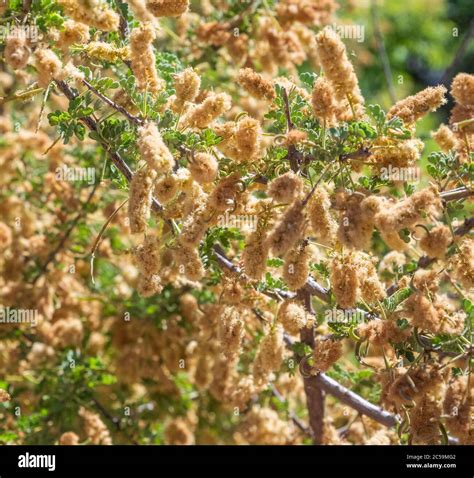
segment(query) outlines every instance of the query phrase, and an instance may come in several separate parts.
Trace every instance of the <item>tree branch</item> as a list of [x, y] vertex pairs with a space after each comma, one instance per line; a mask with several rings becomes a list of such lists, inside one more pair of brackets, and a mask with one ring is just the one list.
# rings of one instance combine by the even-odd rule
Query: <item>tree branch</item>
[[[325, 395], [321, 387], [311, 379], [312, 377], [304, 375], [303, 381], [306, 398], [309, 417], [309, 422], [314, 445], [319, 445], [323, 443], [324, 431], [325, 397]], [[302, 327], [300, 334], [301, 341], [313, 349], [315, 344], [314, 327]], [[314, 312], [311, 301], [312, 296], [306, 287], [299, 291], [302, 297], [305, 310], [314, 316]], [[300, 363], [303, 357], [298, 356], [298, 360]]]
[[128, 119], [132, 122], [138, 125], [142, 125], [144, 122], [144, 120], [138, 117], [131, 114], [124, 108], [113, 101], [101, 93], [86, 80], [82, 80], [82, 81], [86, 87], [103, 101], [110, 106], [122, 114]]
[[[109, 156], [113, 163], [117, 168], [130, 183], [133, 177], [133, 173], [129, 167], [117, 152], [111, 151], [109, 145], [104, 143], [100, 143]], [[77, 96], [69, 86], [63, 81], [58, 81], [57, 84], [62, 93], [71, 101]], [[91, 116], [87, 116], [80, 119], [87, 126], [90, 131], [98, 132], [97, 122]], [[154, 198], [152, 198], [152, 210], [156, 213], [160, 214], [163, 209], [160, 203]]]

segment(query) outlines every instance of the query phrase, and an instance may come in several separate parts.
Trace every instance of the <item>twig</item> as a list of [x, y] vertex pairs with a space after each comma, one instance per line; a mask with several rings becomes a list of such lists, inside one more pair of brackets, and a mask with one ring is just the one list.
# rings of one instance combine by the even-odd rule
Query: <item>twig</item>
[[392, 103], [396, 103], [396, 96], [394, 88], [393, 81], [392, 73], [388, 56], [386, 50], [382, 33], [380, 29], [379, 21], [377, 4], [377, 0], [371, 0], [371, 8], [370, 8], [373, 27], [376, 45], [381, 61], [390, 97]]
[[133, 445], [138, 445], [138, 442], [128, 436], [122, 428], [120, 423], [120, 419], [113, 417], [103, 405], [94, 397], [90, 398], [94, 404], [101, 414], [113, 424], [118, 432], [122, 433]]
[[[293, 422], [302, 432], [306, 434], [310, 434], [310, 430], [308, 428], [301, 419], [298, 418], [294, 412], [290, 411], [288, 413], [290, 418]], [[277, 390], [272, 384], [271, 389], [273, 395], [280, 403], [285, 404], [286, 402], [285, 398], [284, 398], [278, 390]]]
[[83, 79], [82, 81], [86, 87], [103, 101], [110, 106], [128, 118], [129, 120], [138, 125], [142, 125], [144, 122], [144, 120], [138, 117], [131, 114], [124, 108], [116, 103], [112, 100], [107, 97], [100, 92], [87, 81], [88, 80]]
[[[301, 159], [301, 155], [300, 154], [294, 145], [289, 145], [287, 157], [289, 161], [291, 170], [296, 173], [299, 171]], [[283, 88], [283, 97], [285, 108], [285, 115], [287, 123], [287, 133], [294, 129], [294, 125], [291, 118], [291, 114], [288, 94], [286, 88]]]
[[474, 195], [474, 190], [467, 187], [460, 187], [453, 190], [451, 190], [445, 191], [440, 193], [440, 197], [442, 200], [447, 202], [450, 201], [461, 199], [463, 199]]

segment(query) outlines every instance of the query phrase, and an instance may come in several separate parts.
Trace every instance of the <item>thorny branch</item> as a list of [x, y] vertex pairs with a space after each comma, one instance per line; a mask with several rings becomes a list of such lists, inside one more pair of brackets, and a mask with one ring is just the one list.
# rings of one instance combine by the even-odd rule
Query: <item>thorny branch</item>
[[144, 123], [143, 119], [140, 118], [131, 114], [124, 108], [113, 101], [101, 93], [86, 80], [84, 78], [83, 82], [86, 87], [103, 101], [110, 106], [128, 118], [132, 122], [138, 125], [140, 125]]

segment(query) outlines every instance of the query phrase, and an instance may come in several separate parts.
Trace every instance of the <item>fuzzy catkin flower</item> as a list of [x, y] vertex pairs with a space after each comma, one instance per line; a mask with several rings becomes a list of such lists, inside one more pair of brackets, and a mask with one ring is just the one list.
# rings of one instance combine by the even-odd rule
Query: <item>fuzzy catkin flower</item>
[[295, 433], [294, 429], [288, 422], [283, 420], [278, 416], [277, 412], [269, 408], [265, 408], [255, 404], [250, 411], [246, 413], [241, 425], [239, 426], [236, 438], [237, 443], [244, 443], [252, 445], [282, 445], [291, 444]]
[[337, 100], [341, 103], [350, 105], [357, 117], [361, 116], [364, 111], [363, 105], [364, 101], [359, 88], [358, 80], [353, 67], [348, 58], [345, 46], [336, 33], [330, 28], [325, 28], [316, 36], [318, 58], [323, 68], [325, 74], [332, 86]]
[[426, 330], [435, 334], [439, 332], [440, 328], [440, 317], [436, 308], [433, 304], [432, 301], [420, 292], [416, 292], [407, 299], [404, 304], [405, 315], [410, 318], [410, 322], [413, 326], [422, 330]]
[[310, 261], [313, 255], [314, 251], [311, 245], [307, 242], [303, 242], [294, 247], [286, 254], [283, 269], [283, 278], [288, 286], [289, 290], [297, 290], [304, 286], [308, 278], [310, 271]]
[[[380, 169], [384, 168], [386, 169], [381, 171], [390, 178], [390, 167], [395, 168], [406, 168], [414, 166], [420, 158], [424, 147], [424, 143], [417, 139], [411, 139], [394, 142], [390, 139], [381, 136], [375, 143], [378, 148], [371, 154], [371, 160], [376, 163], [376, 167]], [[398, 170], [394, 169], [395, 173]]]
[[292, 129], [287, 133], [284, 141], [284, 145], [288, 147], [291, 146], [296, 146], [301, 143], [307, 140], [309, 135], [305, 132], [300, 130], [294, 129]]
[[222, 153], [232, 159], [238, 159], [239, 153], [237, 146], [235, 142], [235, 137], [236, 123], [232, 121], [229, 121], [224, 123], [215, 125], [214, 130], [217, 135], [221, 137], [221, 142], [215, 147]]
[[328, 79], [324, 77], [319, 77], [314, 83], [311, 102], [314, 116], [324, 125], [329, 128], [336, 125], [336, 114], [338, 109], [338, 105], [334, 95], [334, 91]]
[[249, 53], [249, 39], [248, 35], [244, 33], [240, 33], [238, 36], [232, 35], [231, 36], [225, 46], [231, 57], [234, 62], [238, 65], [245, 63]]
[[80, 345], [82, 341], [84, 333], [83, 325], [80, 319], [71, 317], [71, 318], [60, 319], [54, 323], [51, 329], [52, 333], [52, 343], [55, 348], [64, 348], [74, 346], [76, 347]]
[[308, 203], [307, 210], [308, 217], [312, 231], [316, 239], [323, 241], [325, 243], [333, 243], [337, 229], [337, 223], [330, 213], [331, 201], [327, 189], [324, 187], [318, 187], [313, 194]]
[[261, 231], [257, 230], [250, 234], [246, 242], [242, 255], [242, 261], [246, 275], [253, 279], [260, 280], [266, 272], [269, 249], [266, 237]]
[[[374, 226], [373, 207], [367, 207], [366, 198], [358, 194], [347, 195], [344, 193], [339, 195], [336, 202], [338, 207], [341, 211], [338, 232], [338, 238], [341, 243], [349, 248], [358, 249], [365, 249], [369, 247]], [[374, 206], [370, 202], [370, 206]]]
[[221, 349], [224, 356], [230, 359], [240, 356], [241, 345], [245, 330], [244, 329], [244, 323], [238, 309], [233, 306], [226, 306], [220, 317], [219, 324], [218, 334], [221, 345]]
[[183, 14], [188, 10], [189, 6], [189, 0], [146, 0], [146, 5], [147, 9], [157, 17], [170, 17], [179, 16]]
[[60, 74], [63, 67], [61, 62], [54, 52], [48, 49], [40, 49], [35, 51], [35, 62], [38, 74], [38, 85], [41, 87], [47, 87], [52, 80]]
[[341, 358], [342, 354], [342, 342], [340, 341], [329, 338], [319, 338], [315, 341], [315, 345], [313, 351], [313, 360], [314, 364], [312, 367], [312, 373], [316, 374], [320, 372], [325, 372], [331, 368], [335, 362]]
[[405, 228], [411, 227], [423, 220], [423, 213], [434, 215], [440, 212], [442, 206], [439, 194], [436, 189], [432, 187], [428, 187], [391, 206], [383, 207], [375, 214], [374, 219], [375, 225], [380, 231], [382, 237], [389, 246], [396, 250], [402, 250], [406, 248], [406, 243], [399, 237], [398, 232]]
[[268, 186], [267, 194], [278, 203], [290, 203], [301, 195], [304, 185], [303, 181], [300, 176], [296, 175], [292, 170], [274, 179]]
[[88, 42], [90, 37], [89, 32], [89, 26], [83, 23], [76, 22], [76, 21], [69, 19], [64, 22], [63, 27], [60, 33], [58, 44], [60, 47], [66, 49], [75, 44], [83, 44]]
[[72, 432], [64, 432], [59, 439], [59, 445], [67, 446], [78, 445], [79, 443], [79, 438], [76, 433]]
[[296, 335], [299, 334], [300, 329], [304, 327], [306, 324], [307, 319], [305, 310], [300, 306], [296, 303], [288, 300], [284, 300], [280, 305], [277, 315], [277, 322], [281, 324], [284, 327], [285, 331], [292, 335]]
[[461, 284], [461, 285], [467, 289], [474, 287], [474, 239], [466, 237], [464, 238], [459, 246], [459, 252], [452, 257], [451, 262], [454, 276]]
[[[228, 393], [229, 397], [229, 401], [234, 408], [241, 410], [245, 409], [248, 403], [257, 392], [258, 392], [253, 375], [248, 375], [240, 378], [230, 387]], [[259, 388], [263, 388], [266, 383], [263, 385]]]
[[141, 155], [146, 161], [150, 170], [152, 170], [159, 174], [167, 173], [172, 169], [175, 163], [173, 156], [165, 144], [155, 123], [149, 121], [146, 125], [138, 129], [138, 139], [137, 144]]
[[1, 389], [0, 390], [0, 403], [4, 403], [9, 401], [11, 400], [11, 396], [5, 390]]
[[184, 220], [180, 238], [181, 242], [190, 246], [196, 246], [198, 245], [207, 229], [212, 226], [217, 222], [217, 214], [215, 209], [209, 207], [208, 201], [203, 201], [196, 207], [188, 217]]
[[455, 135], [451, 129], [447, 125], [441, 124], [437, 131], [431, 134], [431, 135], [443, 152], [447, 152], [453, 149], [457, 146], [458, 141]]
[[12, 243], [12, 232], [11, 228], [6, 225], [5, 223], [1, 222], [0, 223], [0, 251], [3, 251], [7, 249]]
[[213, 181], [217, 177], [218, 169], [218, 165], [217, 161], [214, 156], [208, 153], [196, 153], [191, 160], [189, 160], [188, 168], [194, 180], [201, 184], [209, 183]]
[[391, 251], [385, 255], [380, 262], [378, 268], [379, 273], [383, 274], [384, 273], [388, 273], [394, 275], [400, 271], [403, 266], [406, 262], [406, 258], [404, 254], [400, 252], [396, 251]]
[[194, 435], [190, 428], [189, 424], [182, 418], [175, 418], [167, 424], [164, 430], [164, 440], [166, 445], [190, 445], [194, 444]]
[[130, 184], [128, 212], [131, 232], [134, 233], [140, 233], [144, 231], [150, 216], [154, 178], [156, 177], [156, 172], [143, 169], [135, 173]]
[[27, 43], [27, 39], [25, 34], [21, 29], [15, 30], [6, 38], [5, 43], [4, 56], [5, 62], [15, 70], [17, 70], [25, 68], [30, 57], [31, 51]]
[[241, 190], [240, 173], [234, 173], [220, 180], [212, 192], [209, 198], [209, 203], [211, 207], [218, 211], [223, 212], [235, 206], [237, 200], [237, 196]]
[[360, 286], [360, 293], [363, 300], [370, 304], [381, 300], [386, 297], [385, 287], [379, 279], [374, 264], [369, 256], [359, 252], [356, 257], [358, 272], [358, 279]]
[[440, 278], [439, 273], [435, 270], [430, 270], [420, 269], [415, 272], [412, 278], [412, 285], [414, 289], [426, 293], [434, 293], [438, 291]]
[[388, 118], [397, 117], [401, 119], [407, 125], [414, 123], [430, 112], [434, 111], [444, 104], [446, 103], [445, 94], [447, 90], [444, 86], [438, 86], [436, 87], [429, 87], [414, 95], [408, 97], [396, 103], [389, 111], [387, 115]]
[[472, 431], [471, 405], [472, 401], [471, 395], [467, 391], [467, 385], [468, 381], [466, 376], [453, 377], [449, 382], [443, 404], [443, 412], [447, 416], [445, 420], [447, 428], [451, 434], [459, 439], [462, 444], [466, 444]]
[[262, 133], [260, 123], [255, 119], [249, 117], [245, 117], [238, 122], [235, 131], [235, 140], [237, 148], [239, 151], [239, 162], [248, 162], [252, 160], [257, 159], [260, 152], [261, 137]]
[[169, 176], [164, 176], [157, 180], [155, 186], [153, 195], [161, 204], [166, 203], [173, 199], [179, 190], [179, 181], [175, 175], [167, 175]]
[[454, 98], [457, 104], [466, 106], [470, 105], [474, 105], [474, 75], [465, 73], [459, 73], [453, 80], [450, 91], [451, 94]]
[[154, 15], [147, 9], [146, 2], [145, 0], [126, 0], [135, 17], [142, 22], [152, 22], [156, 20]]
[[299, 37], [294, 30], [283, 31], [279, 30], [270, 22], [271, 27], [263, 29], [262, 33], [268, 45], [269, 50], [269, 54], [272, 58], [273, 62], [282, 67], [292, 69], [296, 65], [300, 65], [307, 57]]
[[132, 249], [133, 258], [139, 271], [146, 276], [150, 276], [159, 272], [161, 266], [160, 253], [160, 242], [158, 238], [151, 235], [147, 235], [143, 244], [141, 244]]
[[183, 125], [203, 129], [209, 126], [212, 122], [231, 108], [231, 97], [226, 93], [220, 93], [216, 94], [209, 95], [201, 104], [192, 107], [183, 119]]
[[280, 22], [285, 25], [297, 22], [304, 24], [320, 26], [321, 25], [328, 24], [334, 11], [338, 8], [338, 4], [333, 0], [320, 0], [316, 1], [312, 0], [284, 0], [279, 2], [276, 8], [277, 15]]
[[148, 298], [160, 293], [163, 289], [162, 282], [160, 276], [156, 274], [150, 275], [145, 275], [141, 274], [137, 283], [137, 287], [136, 288], [138, 293], [141, 297]]
[[285, 347], [283, 337], [283, 327], [280, 325], [276, 325], [262, 340], [259, 345], [253, 366], [253, 374], [255, 382], [258, 386], [266, 385], [270, 373], [278, 371], [282, 363], [284, 354]]
[[91, 444], [96, 445], [112, 445], [112, 440], [109, 431], [106, 426], [98, 415], [88, 410], [83, 407], [81, 407], [78, 414], [83, 419], [85, 432], [86, 435]]
[[103, 31], [118, 31], [120, 17], [115, 11], [111, 9], [105, 1], [101, 2], [97, 0], [58, 0], [65, 14], [78, 22], [85, 24]]
[[410, 412], [410, 429], [412, 436], [413, 444], [434, 445], [439, 444], [441, 435], [439, 426], [442, 410], [442, 404], [434, 397], [427, 395], [422, 398]]
[[357, 334], [362, 340], [366, 340], [371, 344], [375, 346], [382, 346], [389, 343], [398, 343], [403, 341], [410, 335], [410, 330], [408, 329], [403, 330], [398, 327], [395, 321], [389, 320], [372, 320], [367, 323], [362, 324], [357, 327]]
[[196, 98], [198, 96], [201, 84], [201, 79], [197, 73], [191, 68], [188, 68], [175, 76], [174, 85], [176, 93], [176, 99], [173, 106], [177, 111], [181, 111], [186, 102], [193, 102]]
[[239, 71], [238, 82], [246, 91], [254, 97], [261, 100], [273, 101], [276, 97], [275, 89], [272, 83], [268, 80], [267, 80], [250, 68], [244, 68]]
[[274, 255], [279, 256], [286, 254], [291, 247], [301, 238], [304, 232], [306, 217], [304, 213], [304, 206], [302, 200], [296, 200], [293, 204], [288, 207], [280, 220], [270, 233], [268, 238], [269, 246]]
[[156, 37], [156, 34], [153, 25], [149, 23], [145, 23], [132, 30], [130, 37], [131, 59], [131, 67], [135, 77], [138, 89], [141, 91], [147, 91], [153, 94], [156, 94], [163, 89], [164, 82], [158, 76], [155, 64], [156, 60], [152, 44]]
[[205, 273], [205, 271], [197, 249], [181, 244], [179, 244], [174, 251], [174, 255], [175, 263], [180, 273], [190, 280], [195, 281], [201, 280]]
[[474, 101], [473, 97], [474, 87], [474, 75], [469, 75], [465, 73], [459, 73], [454, 79], [451, 86], [451, 95], [455, 98], [456, 104], [452, 110], [449, 122], [456, 128], [455, 132], [459, 140], [459, 146], [461, 157], [465, 158], [468, 157], [469, 147], [465, 143], [465, 139], [464, 135], [472, 135], [474, 132], [474, 124], [465, 124], [462, 128], [457, 128], [457, 123], [472, 119], [474, 116]]
[[359, 293], [359, 288], [358, 269], [354, 254], [351, 253], [344, 256], [335, 256], [331, 265], [331, 270], [330, 281], [332, 285], [332, 291], [339, 306], [344, 309], [351, 308], [355, 306]]
[[449, 228], [443, 225], [439, 225], [430, 230], [419, 242], [420, 247], [429, 257], [434, 258], [442, 258], [445, 256], [447, 249], [449, 245], [452, 241], [452, 235]]
[[196, 33], [198, 39], [202, 41], [215, 47], [219, 47], [224, 45], [230, 40], [232, 35], [230, 31], [230, 26], [228, 23], [210, 22], [202, 24], [197, 28]]

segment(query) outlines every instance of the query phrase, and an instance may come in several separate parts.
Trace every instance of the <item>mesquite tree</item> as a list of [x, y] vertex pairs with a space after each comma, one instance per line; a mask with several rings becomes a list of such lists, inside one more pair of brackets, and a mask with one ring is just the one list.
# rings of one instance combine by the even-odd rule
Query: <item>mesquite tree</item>
[[[351, 55], [334, 25], [337, 6], [332, 0], [224, 1], [150, 0], [12, 0], [0, 3], [4, 32], [0, 78], [0, 185], [0, 306], [0, 443], [116, 444], [120, 443], [381, 444], [472, 442], [471, 389], [474, 253], [472, 206], [474, 75], [457, 73], [448, 90], [443, 85], [428, 87], [385, 108], [364, 99]], [[417, 123], [445, 104], [449, 97], [454, 103], [448, 121], [431, 133], [437, 148], [424, 152], [429, 135], [417, 133]]]

